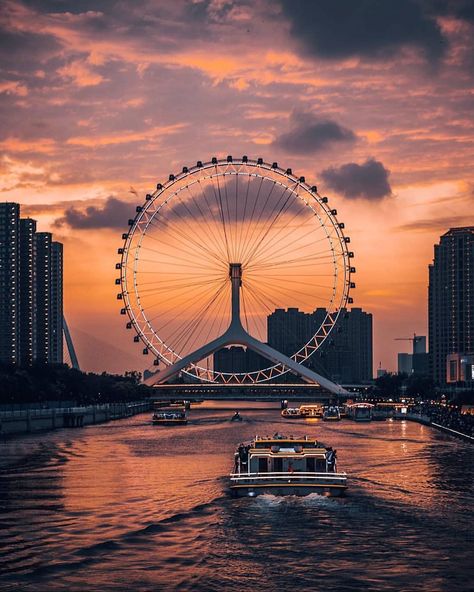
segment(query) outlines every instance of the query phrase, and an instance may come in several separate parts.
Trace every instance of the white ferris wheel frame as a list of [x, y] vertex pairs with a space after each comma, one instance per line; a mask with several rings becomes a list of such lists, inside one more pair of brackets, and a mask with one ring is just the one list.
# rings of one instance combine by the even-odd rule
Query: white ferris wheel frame
[[[348, 248], [349, 238], [344, 235], [344, 224], [337, 221], [337, 211], [329, 207], [327, 197], [322, 197], [315, 186], [307, 184], [304, 177], [297, 177], [290, 170], [279, 167], [277, 163], [269, 164], [260, 159], [252, 160], [245, 157], [238, 159], [228, 157], [224, 159], [213, 158], [210, 162], [199, 162], [193, 167], [183, 167], [183, 171], [176, 175], [170, 175], [168, 181], [158, 185], [153, 193], [147, 194], [145, 204], [136, 208], [137, 212], [134, 219], [129, 220], [129, 231], [123, 234], [124, 246], [117, 251], [123, 256], [115, 268], [120, 269], [120, 277], [116, 282], [121, 284], [121, 293], [116, 296], [124, 302], [120, 313], [129, 316], [128, 328], [134, 328], [145, 347], [144, 353], [151, 352], [168, 366], [175, 364], [184, 358], [159, 336], [147, 316], [145, 310], [141, 305], [140, 292], [137, 280], [137, 271], [142, 243], [153, 220], [174, 197], [193, 184], [206, 180], [233, 175], [252, 176], [271, 181], [290, 191], [310, 208], [324, 230], [331, 249], [334, 268], [334, 280], [331, 297], [325, 318], [316, 332], [300, 349], [288, 358], [299, 364], [305, 362], [325, 341], [336, 324], [342, 309], [352, 302], [349, 293], [354, 286], [350, 276], [356, 271], [350, 262], [354, 255]], [[260, 383], [276, 378], [290, 371], [288, 366], [278, 363], [263, 369], [240, 373], [217, 372], [193, 362], [182, 371], [205, 382], [230, 383]], [[338, 278], [341, 267], [343, 278]], [[334, 302], [339, 289], [338, 302]], [[328, 228], [335, 230], [334, 237]], [[336, 253], [336, 246], [340, 248], [340, 252]], [[342, 266], [337, 260], [343, 259]], [[312, 206], [317, 203], [318, 209]], [[177, 189], [172, 191], [174, 185]]]

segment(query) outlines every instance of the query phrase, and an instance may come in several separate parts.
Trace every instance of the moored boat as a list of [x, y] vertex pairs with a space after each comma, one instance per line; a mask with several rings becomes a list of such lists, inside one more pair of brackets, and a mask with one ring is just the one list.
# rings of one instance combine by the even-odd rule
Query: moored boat
[[230, 475], [230, 491], [233, 496], [254, 496], [266, 493], [277, 495], [294, 495], [303, 496], [312, 493], [334, 496], [342, 495], [348, 486], [346, 473], [337, 471], [336, 451], [307, 436], [296, 438], [276, 434], [272, 437], [256, 437], [252, 442], [240, 444], [235, 454], [233, 471]]
[[323, 417], [324, 408], [322, 404], [303, 404], [305, 405], [300, 405], [299, 410], [301, 415], [306, 418], [319, 418]]
[[299, 409], [297, 408], [283, 408], [281, 412], [281, 416], [288, 419], [294, 419], [299, 418], [301, 417], [301, 413]]
[[347, 410], [350, 418], [356, 421], [372, 421], [372, 410], [374, 406], [373, 404], [361, 402], [362, 403], [355, 403], [348, 405]]
[[167, 410], [157, 411], [153, 413], [152, 420], [152, 425], [163, 425], [167, 426], [178, 425], [187, 425], [187, 417], [185, 409], [174, 409], [172, 410]]
[[324, 410], [323, 415], [323, 420], [326, 421], [339, 421], [341, 418], [340, 412], [338, 407], [336, 406], [330, 406]]

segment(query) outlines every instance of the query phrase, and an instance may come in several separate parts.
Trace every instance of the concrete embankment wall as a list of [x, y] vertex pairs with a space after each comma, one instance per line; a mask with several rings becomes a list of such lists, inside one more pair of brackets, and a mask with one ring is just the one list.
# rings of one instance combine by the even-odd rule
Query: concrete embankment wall
[[26, 409], [0, 412], [0, 434], [5, 436], [68, 427], [81, 427], [127, 417], [150, 410], [152, 406], [151, 401], [140, 401], [132, 403], [121, 403], [85, 406], [79, 407], [44, 409]]

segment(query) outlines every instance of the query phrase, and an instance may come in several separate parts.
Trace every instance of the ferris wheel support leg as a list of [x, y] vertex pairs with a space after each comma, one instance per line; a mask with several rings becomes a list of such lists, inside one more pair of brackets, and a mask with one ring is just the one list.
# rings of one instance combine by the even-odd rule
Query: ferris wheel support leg
[[163, 384], [176, 376], [187, 367], [211, 355], [216, 351], [230, 344], [229, 340], [226, 339], [226, 335], [222, 335], [222, 336], [214, 340], [195, 351], [184, 357], [162, 371], [158, 372], [144, 381], [144, 383], [150, 386], [157, 384]]
[[176, 376], [187, 367], [211, 355], [216, 351], [224, 347], [231, 345], [242, 345], [252, 350], [273, 362], [278, 364], [282, 364], [295, 374], [299, 376], [308, 383], [313, 384], [318, 384], [325, 389], [334, 394], [341, 395], [345, 395], [349, 393], [341, 386], [336, 384], [302, 365], [264, 343], [254, 338], [246, 332], [239, 335], [229, 331], [227, 333], [186, 356], [174, 364], [147, 379], [144, 383], [150, 386], [157, 384], [163, 384]]
[[308, 383], [313, 384], [318, 384], [325, 389], [334, 394], [341, 395], [347, 395], [348, 393], [343, 387], [335, 383], [300, 364], [291, 358], [274, 349], [268, 345], [248, 335], [246, 346], [266, 358], [275, 363], [280, 363], [287, 367], [290, 371], [299, 376]]

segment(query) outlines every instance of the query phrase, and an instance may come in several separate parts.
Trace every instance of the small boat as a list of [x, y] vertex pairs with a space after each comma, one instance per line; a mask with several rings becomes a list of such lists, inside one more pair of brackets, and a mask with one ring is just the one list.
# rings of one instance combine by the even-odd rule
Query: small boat
[[238, 411], [236, 411], [232, 417], [230, 421], [234, 422], [236, 421], [240, 422], [242, 421], [242, 417]]
[[324, 410], [323, 415], [323, 421], [340, 421], [341, 417], [339, 409], [337, 406], [330, 406]]
[[324, 409], [322, 404], [306, 404], [300, 406], [299, 409], [301, 415], [306, 418], [319, 418], [323, 417], [323, 411]]
[[333, 496], [342, 496], [347, 488], [347, 473], [337, 471], [336, 451], [307, 436], [298, 438], [276, 434], [272, 437], [256, 437], [252, 442], [239, 444], [234, 456], [234, 467], [230, 477], [230, 492], [234, 497], [243, 496], [255, 496], [267, 493], [278, 495], [294, 495], [303, 496], [312, 493]]
[[182, 409], [178, 410], [174, 409], [172, 410], [158, 411], [153, 414], [152, 419], [152, 425], [163, 425], [167, 426], [178, 425], [186, 425], [188, 420], [187, 419], [186, 410]]
[[299, 408], [284, 408], [281, 412], [281, 416], [288, 419], [292, 419], [299, 418], [302, 416]]
[[361, 402], [362, 403], [355, 403], [348, 405], [347, 409], [349, 418], [350, 418], [356, 421], [372, 421], [372, 410], [374, 406], [373, 404]]

